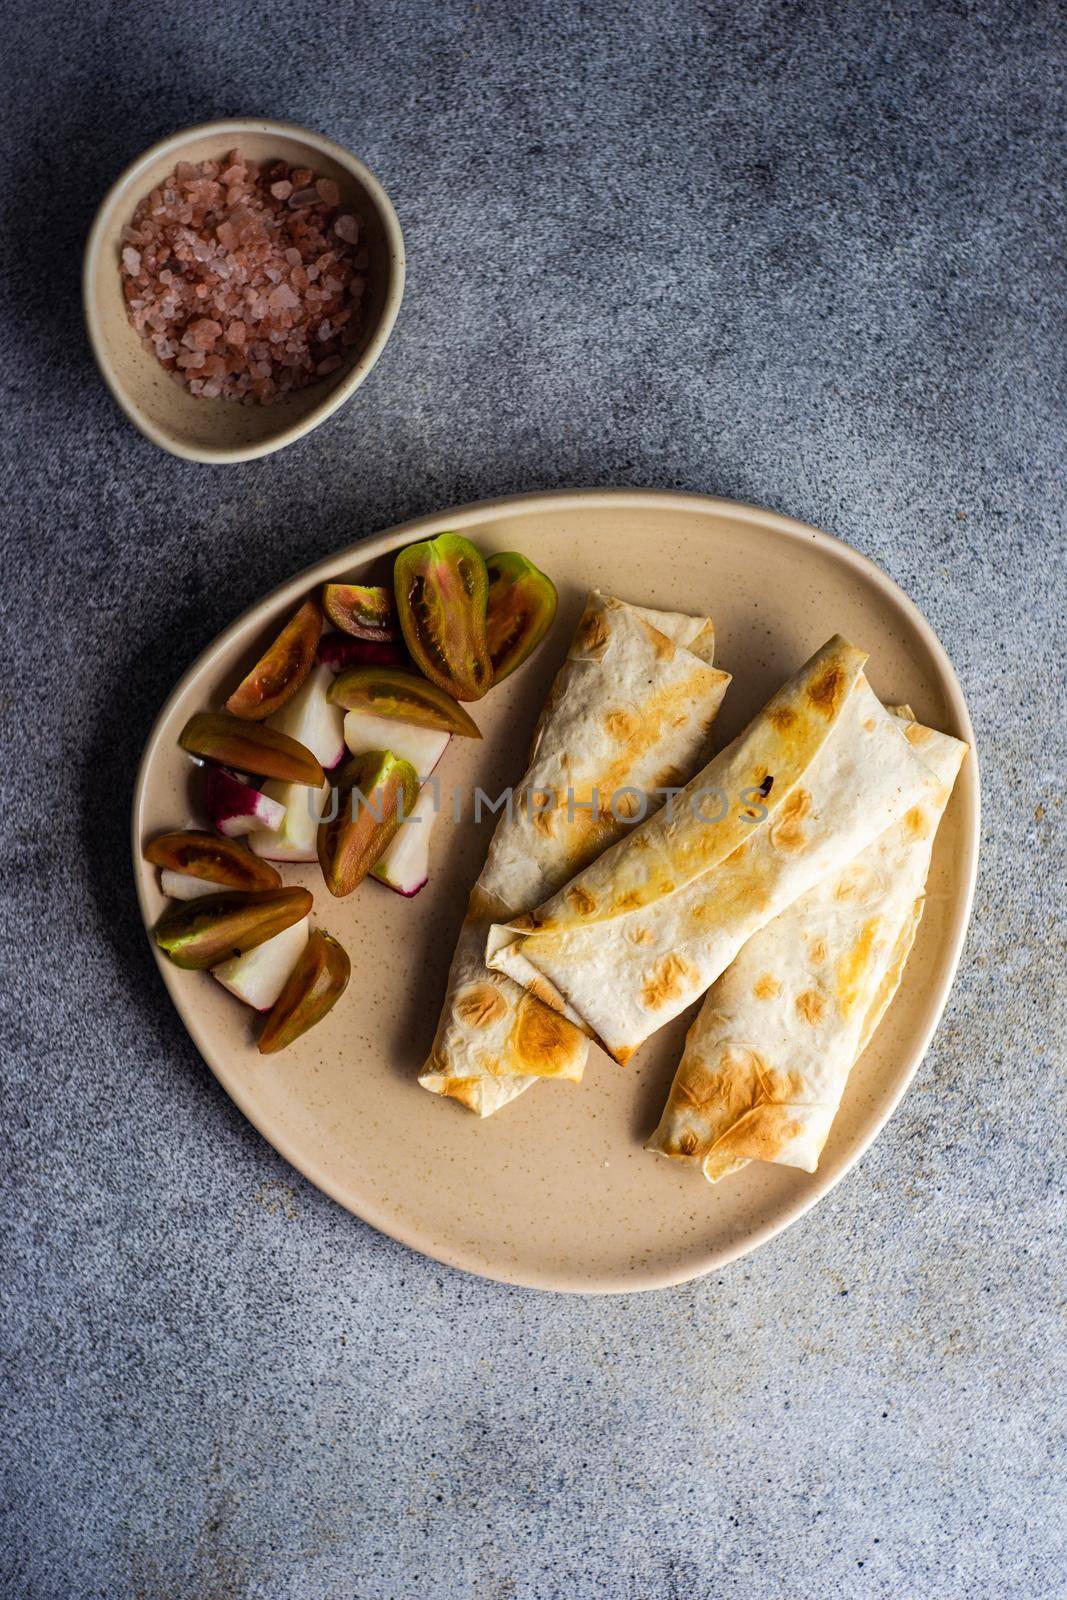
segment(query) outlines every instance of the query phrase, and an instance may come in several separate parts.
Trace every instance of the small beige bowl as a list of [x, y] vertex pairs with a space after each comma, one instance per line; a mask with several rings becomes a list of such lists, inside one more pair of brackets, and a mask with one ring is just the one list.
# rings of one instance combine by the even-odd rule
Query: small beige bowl
[[[233, 463], [264, 456], [296, 441], [332, 414], [362, 383], [383, 350], [400, 308], [405, 278], [404, 244], [397, 216], [383, 188], [359, 160], [328, 138], [293, 124], [265, 119], [230, 119], [187, 128], [154, 145], [125, 170], [104, 197], [88, 237], [83, 268], [83, 300], [88, 333], [97, 364], [116, 402], [142, 434], [173, 455], [206, 463]], [[360, 215], [370, 256], [362, 338], [336, 372], [269, 405], [243, 405], [231, 400], [195, 397], [169, 377], [163, 367], [142, 346], [127, 317], [121, 289], [120, 263], [121, 233], [139, 201], [181, 161], [217, 159], [238, 147], [253, 160], [283, 159], [338, 182], [344, 203]]]

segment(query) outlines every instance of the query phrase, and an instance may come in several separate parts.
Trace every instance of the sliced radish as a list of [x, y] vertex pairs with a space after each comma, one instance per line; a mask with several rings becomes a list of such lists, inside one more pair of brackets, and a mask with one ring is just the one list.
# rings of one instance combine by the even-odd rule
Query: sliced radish
[[309, 930], [309, 917], [305, 918], [261, 944], [212, 968], [212, 974], [235, 996], [257, 1010], [264, 1011], [273, 1007], [307, 942]]
[[169, 897], [182, 900], [196, 899], [208, 894], [224, 891], [228, 885], [210, 881], [188, 874], [164, 868], [160, 873], [160, 885], [162, 893]]
[[318, 794], [306, 786], [269, 779], [262, 792], [281, 805], [284, 815], [277, 831], [257, 831], [249, 836], [247, 843], [256, 855], [273, 861], [312, 862], [317, 860], [316, 840], [320, 815], [330, 799], [331, 785], [327, 780]]
[[345, 743], [343, 733], [343, 709], [327, 701], [326, 692], [333, 681], [333, 675], [327, 666], [318, 663], [313, 669], [298, 692], [278, 711], [266, 720], [266, 726], [294, 738], [312, 752], [326, 770], [334, 767], [345, 756]]
[[372, 641], [355, 638], [340, 632], [329, 632], [321, 637], [318, 648], [318, 659], [335, 675], [350, 667], [368, 665], [403, 665], [407, 658], [403, 645], [390, 641]]
[[429, 846], [431, 833], [439, 810], [433, 785], [427, 784], [422, 790], [410, 816], [403, 822], [389, 845], [372, 869], [372, 876], [401, 895], [412, 897], [424, 886], [428, 878]]
[[344, 739], [350, 753], [354, 756], [377, 750], [390, 750], [395, 756], [409, 761], [422, 780], [428, 777], [436, 767], [451, 736], [446, 732], [356, 710], [346, 713], [344, 720]]
[[204, 772], [204, 805], [212, 825], [226, 837], [238, 837], [259, 830], [273, 831], [279, 828], [283, 820], [283, 808], [263, 792], [242, 781], [224, 768], [208, 765]]

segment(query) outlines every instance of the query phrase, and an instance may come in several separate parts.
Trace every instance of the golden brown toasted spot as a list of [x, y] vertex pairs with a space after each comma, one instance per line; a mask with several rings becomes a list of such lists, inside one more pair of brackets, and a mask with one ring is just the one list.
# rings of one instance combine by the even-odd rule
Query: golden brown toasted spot
[[729, 855], [722, 864], [713, 895], [696, 902], [686, 914], [694, 932], [702, 933], [710, 926], [726, 926], [735, 916], [745, 916], [753, 910], [762, 910], [768, 905], [770, 888], [773, 877], [773, 865], [752, 854], [754, 835]]
[[843, 956], [837, 967], [837, 993], [842, 1013], [847, 1016], [856, 1002], [862, 985], [862, 979], [869, 965], [879, 924], [877, 917], [866, 922], [851, 950]]
[[597, 903], [593, 895], [587, 890], [578, 885], [574, 885], [566, 891], [566, 898], [568, 902], [578, 914], [584, 916], [592, 914], [596, 909]]
[[585, 1047], [582, 1034], [565, 1018], [526, 994], [520, 1003], [517, 1022], [511, 1041], [515, 1053], [524, 1070], [537, 1075], [548, 1076], [558, 1075], [568, 1067], [574, 1065], [576, 1056], [580, 1057]]
[[556, 1012], [560, 1012], [562, 1008], [560, 999], [551, 985], [540, 975], [535, 975], [528, 984], [528, 992], [544, 1005]]
[[478, 1112], [481, 1086], [480, 1080], [476, 1078], [446, 1077], [441, 1085], [440, 1092], [443, 1096], [453, 1098], [472, 1111]]
[[774, 976], [768, 973], [761, 976], [753, 986], [753, 996], [758, 999], [768, 999], [776, 997], [780, 993], [781, 984]]
[[624, 710], [615, 710], [607, 714], [605, 718], [605, 726], [607, 730], [614, 738], [622, 739], [631, 737], [635, 729], [635, 721], [632, 715]]
[[616, 1061], [621, 1065], [625, 1065], [633, 1056], [636, 1052], [636, 1047], [624, 1046], [620, 1046], [611, 1053]]
[[676, 646], [668, 637], [643, 617], [638, 618], [645, 629], [653, 648], [655, 654], [658, 659], [669, 660], [676, 654]]
[[[669, 1098], [666, 1119], [697, 1124], [665, 1140], [662, 1147], [667, 1154], [703, 1155], [705, 1172], [711, 1177], [720, 1177], [746, 1159], [773, 1159], [803, 1126], [794, 1111], [805, 1095], [805, 1079], [799, 1070], [781, 1071], [770, 1066], [760, 1054], [724, 1039], [720, 1044], [714, 1068], [695, 1050], [687, 1050]], [[728, 1019], [719, 1015], [700, 1019], [705, 1026], [728, 1026]]]
[[598, 609], [587, 612], [580, 623], [571, 653], [581, 653], [597, 658], [603, 655], [610, 638], [610, 630], [603, 612]]
[[655, 1009], [681, 996], [699, 980], [699, 975], [695, 968], [676, 952], [670, 952], [652, 967], [646, 975], [641, 994], [642, 1003], [648, 1009]]
[[767, 713], [768, 718], [775, 730], [781, 733], [787, 732], [797, 721], [797, 712], [787, 704], [768, 708]]
[[505, 1016], [508, 1009], [506, 1001], [499, 988], [489, 983], [480, 983], [461, 991], [456, 997], [454, 1003], [457, 1016], [471, 1028], [484, 1029]]
[[688, 927], [698, 933], [702, 932], [707, 926], [715, 923], [719, 916], [719, 905], [715, 899], [701, 900], [687, 909], [686, 920]]
[[903, 819], [905, 832], [909, 838], [919, 840], [928, 836], [930, 830], [928, 818], [921, 807], [917, 806], [909, 810]]
[[877, 991], [867, 1010], [859, 1050], [865, 1049], [866, 1045], [898, 989], [924, 908], [924, 895], [920, 894], [914, 901], [909, 917], [901, 928], [894, 945], [889, 964], [885, 970]]
[[[653, 752], [663, 739], [665, 730], [676, 727], [678, 718], [688, 719], [694, 696], [704, 690], [710, 669], [702, 666], [687, 680], [666, 684], [651, 693], [637, 714], [631, 714], [628, 733], [616, 733], [617, 744], [611, 760], [597, 774], [595, 781], [599, 794], [608, 806], [612, 795], [629, 785], [637, 761], [648, 753]], [[591, 798], [591, 791], [587, 794], [576, 794], [576, 800]], [[620, 823], [617, 819], [613, 825], [618, 832]], [[617, 805], [621, 818], [623, 809]]]
[[827, 718], [835, 715], [850, 686], [850, 680], [841, 666], [831, 662], [807, 688], [807, 698], [817, 711]]
[[827, 959], [828, 951], [825, 939], [819, 937], [812, 941], [809, 948], [809, 960], [814, 965], [823, 965]]
[[554, 789], [527, 791], [520, 799], [520, 803], [529, 813], [534, 829], [546, 837], [551, 837], [555, 830], [555, 820], [559, 803], [558, 797]]
[[801, 1019], [810, 1025], [815, 1026], [822, 1020], [826, 1009], [824, 996], [817, 990], [805, 990], [795, 998], [795, 1008]]
[[790, 792], [782, 803], [779, 814], [783, 818], [793, 820], [799, 820], [810, 813], [812, 806], [812, 798], [809, 792], [798, 785]]
[[684, 1062], [684, 1069], [678, 1075], [669, 1095], [669, 1107], [675, 1111], [687, 1107], [698, 1112], [720, 1098], [719, 1090], [720, 1080], [710, 1072], [703, 1061], [687, 1055]]
[[886, 886], [883, 878], [875, 869], [860, 862], [852, 862], [842, 873], [834, 889], [835, 900], [860, 905], [868, 904], [883, 894]]
[[771, 1072], [763, 1058], [755, 1051], [740, 1049], [727, 1041], [720, 1046], [718, 1058], [714, 1069], [701, 1059], [690, 1056], [683, 1057], [683, 1067], [672, 1090], [671, 1101], [689, 1105], [695, 1110], [705, 1110], [712, 1107], [732, 1120], [743, 1114], [753, 1105], [767, 1099]]
[[653, 942], [653, 933], [646, 927], [636, 925], [627, 929], [626, 938], [635, 945], [646, 945]]
[[738, 1159], [774, 1161], [785, 1147], [802, 1131], [803, 1123], [793, 1115], [789, 1107], [775, 1104], [765, 1104], [754, 1108], [717, 1139], [705, 1163], [706, 1171], [713, 1166], [717, 1169]]
[[769, 835], [772, 846], [781, 853], [796, 853], [802, 850], [807, 842], [807, 833], [802, 823], [812, 810], [812, 796], [806, 789], [798, 785], [786, 796], [770, 826]]
[[620, 911], [627, 911], [639, 908], [646, 901], [640, 890], [629, 890], [618, 896], [615, 902], [616, 909]]
[[862, 726], [865, 732], [870, 733], [874, 732], [876, 725], [875, 719], [872, 717], [868, 717], [864, 721]]
[[772, 1103], [790, 1104], [797, 1100], [804, 1092], [805, 1082], [803, 1074], [798, 1070], [784, 1072], [765, 1066], [763, 1076], [764, 1095], [767, 1102]]
[[920, 746], [929, 741], [932, 736], [932, 730], [924, 725], [912, 721], [905, 729], [905, 736], [913, 746]]

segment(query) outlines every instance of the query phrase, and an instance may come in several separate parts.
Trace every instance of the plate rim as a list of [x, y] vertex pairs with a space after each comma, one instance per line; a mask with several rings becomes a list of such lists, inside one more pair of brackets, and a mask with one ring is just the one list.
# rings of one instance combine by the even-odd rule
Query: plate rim
[[[132, 866], [139, 910], [148, 943], [178, 1017], [213, 1076], [249, 1122], [283, 1159], [325, 1195], [371, 1227], [431, 1260], [489, 1281], [546, 1292], [591, 1295], [649, 1292], [694, 1281], [750, 1254], [801, 1219], [858, 1164], [895, 1113], [923, 1061], [941, 1021], [959, 966], [971, 919], [976, 888], [981, 824], [981, 779], [975, 733], [959, 677], [935, 630], [914, 601], [876, 562], [841, 539], [800, 520], [752, 503], [692, 491], [633, 488], [561, 488], [492, 497], [412, 518], [320, 558], [261, 596], [221, 630], [182, 672], [153, 721], [139, 760], [131, 807]], [[963, 891], [953, 907], [948, 956], [937, 979], [930, 1019], [896, 1089], [831, 1177], [813, 1173], [809, 1190], [779, 1216], [726, 1247], [709, 1251], [696, 1266], [643, 1271], [639, 1281], [611, 1278], [579, 1282], [536, 1270], [490, 1271], [461, 1249], [427, 1249], [416, 1233], [369, 1201], [355, 1205], [317, 1165], [312, 1153], [302, 1152], [299, 1159], [283, 1129], [268, 1125], [271, 1119], [257, 1114], [255, 1099], [226, 1077], [198, 1023], [178, 1002], [178, 971], [162, 955], [151, 936], [151, 915], [144, 891], [141, 820], [148, 777], [162, 732], [187, 684], [222, 650], [253, 615], [283, 604], [349, 566], [365, 564], [409, 542], [460, 523], [466, 531], [501, 514], [533, 514], [555, 508], [621, 505], [648, 512], [699, 509], [705, 514], [756, 523], [795, 543], [814, 544], [880, 589], [904, 613], [934, 660], [959, 736], [968, 742], [974, 809], [966, 835], [967, 864]]]

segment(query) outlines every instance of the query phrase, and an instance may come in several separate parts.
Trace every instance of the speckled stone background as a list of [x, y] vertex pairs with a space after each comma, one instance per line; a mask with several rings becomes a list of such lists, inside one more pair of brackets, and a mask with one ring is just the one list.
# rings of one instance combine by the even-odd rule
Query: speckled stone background
[[[154, 6], [14, 0], [4, 13], [9, 86], [1, 103], [5, 201], [2, 774], [3, 1502], [0, 1591], [14, 1600], [770, 1600], [1037, 1599], [1067, 1593], [1064, 1529], [1063, 1106], [1064, 628], [1064, 13], [1046, 3], [657, 4], [434, 3]], [[752, 1258], [678, 1291], [599, 1301], [544, 1296], [462, 1277], [379, 1237], [309, 1187], [246, 1124], [201, 1065], [156, 977], [137, 916], [127, 856], [127, 809], [140, 745], [170, 684], [223, 624], [286, 574], [354, 537], [454, 502], [525, 488], [604, 484], [680, 486], [763, 502], [839, 533], [883, 565], [924, 607], [959, 669], [978, 729], [985, 782], [982, 873], [969, 948], [940, 1032], [901, 1111], [865, 1160], [815, 1212]], [[140, 439], [114, 409], [87, 355], [77, 296], [80, 245], [103, 187], [151, 140], [190, 120], [259, 110], [317, 126], [361, 153], [392, 193], [410, 245], [409, 290], [392, 343], [357, 400], [306, 442], [263, 463], [209, 470], [171, 460]]]

